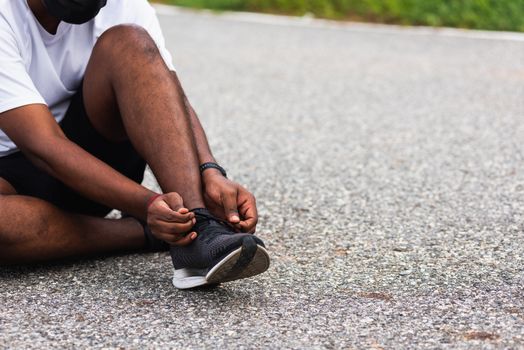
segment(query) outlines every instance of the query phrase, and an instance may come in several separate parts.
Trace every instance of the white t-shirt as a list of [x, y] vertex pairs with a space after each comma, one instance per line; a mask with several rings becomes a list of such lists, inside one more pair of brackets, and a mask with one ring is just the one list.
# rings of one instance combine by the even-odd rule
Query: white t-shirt
[[[75, 94], [82, 80], [95, 43], [102, 33], [112, 26], [127, 23], [135, 24], [144, 27], [155, 41], [165, 62], [170, 69], [174, 70], [171, 56], [165, 47], [164, 39], [154, 10], [146, 0], [108, 0], [107, 4], [93, 20], [80, 26], [61, 22], [55, 35], [48, 33], [40, 24], [31, 11], [26, 0], [0, 0], [0, 113], [19, 107], [31, 104], [47, 104], [58, 123], [62, 120], [69, 106], [71, 97]], [[0, 129], [0, 158], [18, 150], [12, 141]]]

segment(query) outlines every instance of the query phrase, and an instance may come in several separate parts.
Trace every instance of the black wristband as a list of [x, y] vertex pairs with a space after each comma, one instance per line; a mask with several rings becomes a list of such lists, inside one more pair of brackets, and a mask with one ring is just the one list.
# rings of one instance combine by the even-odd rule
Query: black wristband
[[222, 175], [227, 178], [227, 174], [224, 168], [223, 168], [219, 165], [217, 163], [209, 162], [201, 165], [200, 164], [199, 170], [200, 168], [200, 173], [203, 174], [203, 172], [207, 169], [213, 168], [219, 170]]

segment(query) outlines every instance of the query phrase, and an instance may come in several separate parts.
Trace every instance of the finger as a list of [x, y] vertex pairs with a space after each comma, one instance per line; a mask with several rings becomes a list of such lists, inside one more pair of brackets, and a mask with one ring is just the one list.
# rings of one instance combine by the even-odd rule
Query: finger
[[193, 242], [194, 238], [195, 240], [197, 236], [197, 232], [193, 232], [176, 241], [171, 244], [173, 245], [180, 246], [184, 246], [188, 245]]
[[242, 230], [240, 224], [241, 223], [236, 223], [238, 224], [231, 224], [232, 227], [236, 233], [238, 233], [242, 232]]
[[183, 214], [185, 214], [189, 212], [189, 211], [188, 209], [183, 207], [183, 208], [178, 209], [177, 212]]
[[164, 223], [162, 226], [162, 231], [165, 232], [174, 233], [172, 234], [186, 233], [192, 229], [194, 225], [193, 221], [190, 221], [186, 223]]
[[180, 222], [166, 221], [161, 218], [157, 218], [153, 217], [149, 222], [149, 226], [159, 232], [174, 234], [179, 233], [186, 233], [192, 229], [196, 222], [194, 218], [188, 221], [181, 223]]
[[185, 244], [192, 241], [196, 238], [196, 232], [192, 232], [188, 234], [174, 234], [162, 232], [160, 233], [155, 233], [155, 237], [156, 237], [172, 245], [179, 245], [179, 243]]
[[241, 226], [241, 230], [244, 232], [254, 233], [256, 229], [256, 226], [258, 222], [258, 214], [255, 197], [251, 195], [248, 195], [241, 204], [241, 211], [243, 219], [239, 224]]
[[178, 212], [172, 210], [165, 201], [160, 200], [153, 203], [149, 209], [149, 212], [154, 216], [164, 221], [171, 222], [180, 222], [185, 223], [194, 218], [194, 213], [188, 212], [184, 213], [184, 211], [180, 212], [180, 208]]
[[166, 222], [183, 223], [191, 222], [194, 218], [194, 214], [192, 213], [181, 214], [178, 212], [173, 212], [166, 216], [159, 216], [159, 218]]
[[229, 222], [235, 224], [240, 222], [240, 219], [238, 211], [237, 200], [237, 194], [238, 194], [237, 190], [232, 190], [225, 193], [222, 198], [222, 202], [224, 209], [224, 213]]
[[256, 229], [257, 221], [255, 218], [251, 218], [244, 221], [242, 221], [239, 223], [240, 229], [242, 232], [251, 233], [255, 233]]
[[195, 218], [195, 213], [190, 211], [188, 210], [190, 209], [183, 207], [185, 208], [180, 208], [177, 212], [180, 214], [184, 215], [188, 215], [188, 217], [192, 219]]

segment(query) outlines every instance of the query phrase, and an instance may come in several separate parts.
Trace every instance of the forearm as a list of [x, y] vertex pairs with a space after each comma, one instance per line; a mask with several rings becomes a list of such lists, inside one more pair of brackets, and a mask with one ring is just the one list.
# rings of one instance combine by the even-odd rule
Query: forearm
[[28, 157], [40, 168], [89, 199], [103, 204], [109, 207], [121, 210], [132, 215], [145, 219], [146, 215], [146, 202], [154, 193], [142, 186], [129, 179], [67, 139], [63, 138], [55, 138], [37, 153], [27, 152]]

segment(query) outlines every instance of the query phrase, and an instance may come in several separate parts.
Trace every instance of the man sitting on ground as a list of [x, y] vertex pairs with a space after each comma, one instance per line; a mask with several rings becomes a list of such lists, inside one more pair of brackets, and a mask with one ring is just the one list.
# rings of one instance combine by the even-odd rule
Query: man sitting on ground
[[[227, 179], [225, 171], [215, 162], [197, 115], [185, 96], [176, 74], [153, 9], [145, 0], [0, 0], [0, 263], [8, 264], [32, 262], [133, 249], [169, 250], [175, 269], [173, 284], [179, 289], [240, 279], [264, 272], [269, 267], [269, 259], [262, 240], [253, 235], [257, 224], [257, 211], [254, 196], [240, 185]], [[140, 185], [146, 165], [150, 166], [163, 192], [159, 195]], [[114, 207], [127, 215], [118, 220], [104, 218]]]

